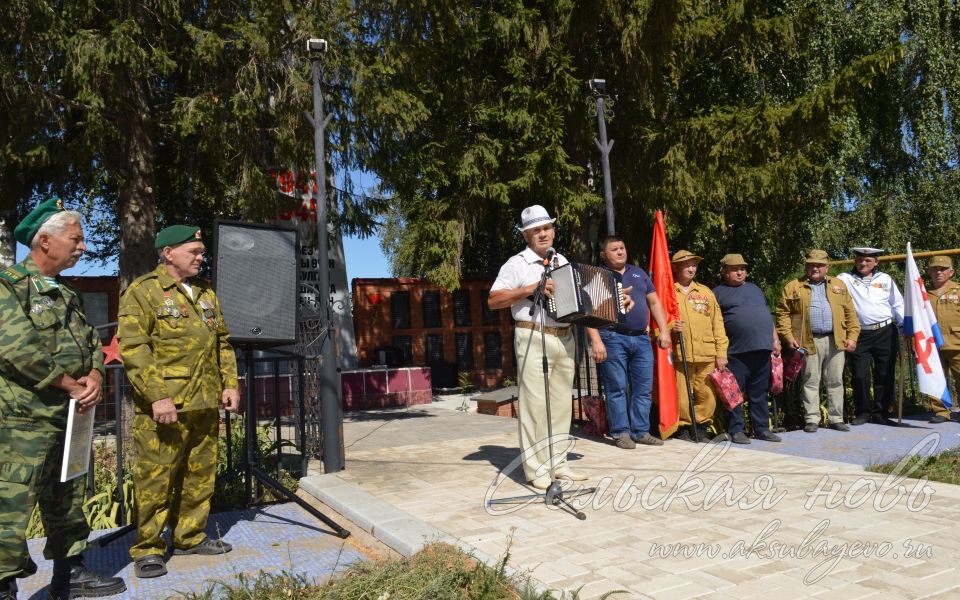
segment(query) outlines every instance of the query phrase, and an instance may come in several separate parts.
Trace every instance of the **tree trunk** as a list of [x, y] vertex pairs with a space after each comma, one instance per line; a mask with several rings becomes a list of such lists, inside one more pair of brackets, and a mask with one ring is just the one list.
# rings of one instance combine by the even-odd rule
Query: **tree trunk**
[[14, 211], [2, 211], [0, 214], [0, 269], [8, 267], [16, 262], [16, 244], [13, 235], [13, 231], [15, 224]]
[[122, 121], [120, 130], [127, 134], [124, 138], [123, 155], [119, 157], [119, 170], [123, 175], [118, 192], [118, 210], [121, 229], [120, 242], [119, 274], [121, 290], [125, 289], [135, 278], [155, 268], [158, 259], [154, 246], [157, 217], [154, 167], [156, 155], [154, 140], [155, 125], [143, 82], [134, 82], [130, 91], [130, 110]]

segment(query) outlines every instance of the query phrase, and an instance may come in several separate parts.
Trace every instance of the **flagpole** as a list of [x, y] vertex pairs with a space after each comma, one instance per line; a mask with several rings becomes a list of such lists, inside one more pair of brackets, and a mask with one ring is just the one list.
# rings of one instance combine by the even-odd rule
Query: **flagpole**
[[904, 381], [906, 374], [905, 369], [907, 365], [904, 355], [905, 348], [901, 348], [899, 352], [898, 351], [900, 366], [899, 373], [898, 396], [898, 424], [902, 424], [903, 405], [904, 395]]

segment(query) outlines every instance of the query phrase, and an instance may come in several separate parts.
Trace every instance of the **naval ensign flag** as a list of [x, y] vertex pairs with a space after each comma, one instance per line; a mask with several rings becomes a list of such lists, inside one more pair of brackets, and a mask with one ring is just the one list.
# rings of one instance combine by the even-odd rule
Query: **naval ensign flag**
[[920, 275], [913, 255], [910, 243], [907, 244], [906, 278], [904, 285], [904, 332], [913, 348], [916, 365], [917, 379], [921, 393], [940, 399], [946, 408], [952, 406], [950, 395], [938, 350], [944, 344], [935, 314], [930, 304], [923, 280]]

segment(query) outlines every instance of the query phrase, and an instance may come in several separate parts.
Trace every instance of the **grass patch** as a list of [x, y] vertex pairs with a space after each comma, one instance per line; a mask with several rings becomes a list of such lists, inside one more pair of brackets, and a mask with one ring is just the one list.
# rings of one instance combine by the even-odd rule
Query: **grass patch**
[[[960, 485], [960, 447], [927, 457], [921, 456], [912, 456], [898, 472], [905, 473], [909, 472], [912, 478], [925, 478], [930, 481], [934, 481]], [[887, 474], [893, 472], [901, 459], [868, 467], [869, 471]]]
[[[302, 575], [285, 572], [278, 574], [262, 573], [254, 577], [240, 575], [236, 584], [217, 583], [199, 594], [192, 593], [183, 596], [189, 600], [268, 600], [279, 599], [302, 600], [419, 600], [427, 598], [439, 600], [577, 600], [578, 592], [562, 593], [538, 592], [526, 577], [509, 576], [506, 572], [507, 554], [493, 567], [487, 566], [455, 547], [435, 542], [408, 559], [362, 562], [353, 565], [342, 575], [322, 585], [313, 585]], [[610, 592], [603, 597], [610, 597], [621, 592]]]

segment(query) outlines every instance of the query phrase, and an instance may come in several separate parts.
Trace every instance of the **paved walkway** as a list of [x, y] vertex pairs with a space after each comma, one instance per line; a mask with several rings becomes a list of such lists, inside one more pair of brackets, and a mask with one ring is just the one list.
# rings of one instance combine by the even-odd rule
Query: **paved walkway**
[[[532, 493], [515, 471], [503, 474], [517, 455], [516, 420], [453, 410], [460, 402], [455, 398], [428, 406], [349, 417], [345, 425], [347, 468], [341, 473], [308, 477], [303, 487], [400, 551], [409, 554], [431, 538], [455, 540], [487, 561], [509, 554], [509, 564], [550, 589], [579, 590], [582, 598], [596, 598], [611, 590], [626, 590], [620, 597], [668, 599], [699, 598], [943, 598], [960, 598], [960, 487], [909, 480], [895, 481], [864, 471], [861, 465], [896, 456], [912, 446], [921, 433], [935, 433], [928, 441], [939, 448], [957, 444], [958, 424], [896, 428], [866, 425], [846, 434], [821, 429], [817, 434], [789, 433], [782, 445], [754, 441], [750, 446], [698, 445], [678, 441], [627, 451], [593, 438], [576, 438], [569, 457], [574, 468], [588, 474], [597, 492], [573, 500], [587, 514], [584, 522], [540, 500], [511, 505], [488, 505], [488, 500]], [[801, 456], [804, 450], [840, 462]]]
[[[99, 573], [122, 576], [127, 584], [127, 592], [110, 598], [126, 600], [148, 600], [179, 597], [188, 592], [202, 592], [214, 582], [235, 584], [240, 574], [255, 577], [261, 571], [278, 573], [284, 570], [301, 574], [315, 581], [322, 581], [366, 556], [351, 540], [341, 540], [311, 515], [292, 502], [256, 509], [215, 514], [211, 516], [207, 529], [210, 536], [221, 536], [233, 545], [234, 550], [226, 555], [214, 556], [170, 556], [167, 565], [169, 572], [164, 578], [138, 579], [134, 575], [128, 551], [135, 534], [130, 532], [102, 548], [91, 543], [85, 555], [87, 565]], [[43, 600], [47, 599], [46, 588], [52, 574], [52, 561], [42, 560], [43, 539], [29, 541], [30, 551], [39, 568], [34, 576], [18, 581], [20, 599]], [[95, 532], [99, 536], [111, 532]]]

